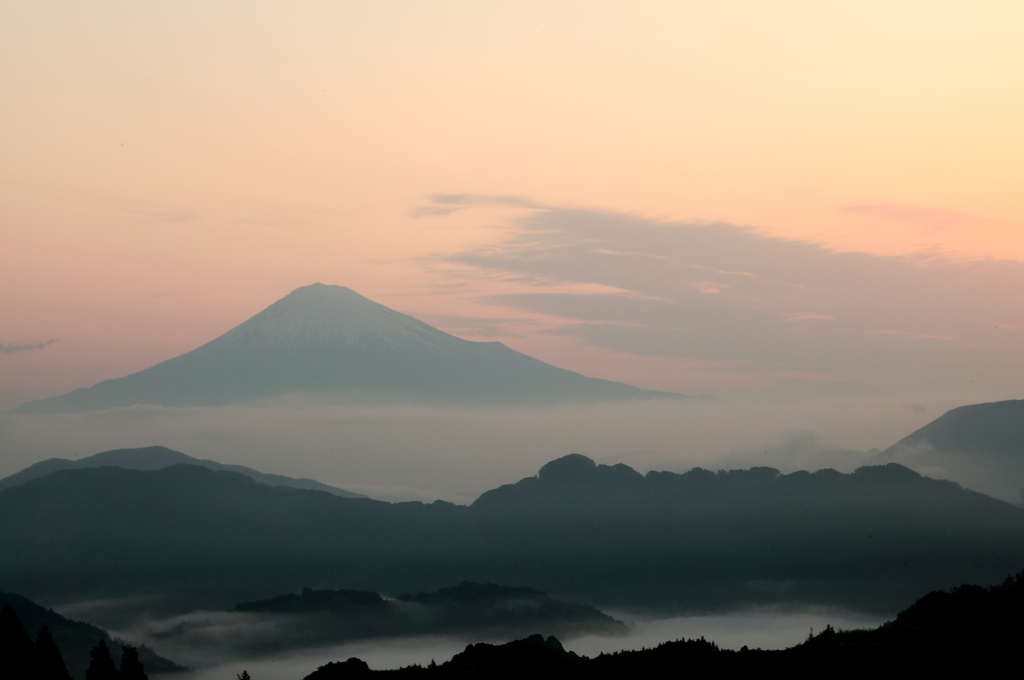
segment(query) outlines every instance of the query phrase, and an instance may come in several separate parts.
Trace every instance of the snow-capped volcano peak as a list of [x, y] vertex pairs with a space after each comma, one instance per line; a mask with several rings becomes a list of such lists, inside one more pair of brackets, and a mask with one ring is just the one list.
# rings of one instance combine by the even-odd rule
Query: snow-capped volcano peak
[[200, 347], [139, 372], [56, 397], [22, 405], [14, 411], [24, 413], [85, 411], [143, 404], [169, 406], [214, 406], [245, 403], [299, 393], [338, 402], [361, 404], [425, 403], [434, 404], [522, 404], [670, 398], [683, 396], [641, 390], [619, 383], [591, 378], [549, 365], [514, 351], [500, 343], [465, 341], [372, 301], [347, 288], [319, 283], [299, 288], [225, 334]]
[[292, 349], [333, 346], [410, 348], [416, 346], [440, 348], [458, 339], [413, 318], [365, 298], [347, 287], [316, 283], [297, 289], [206, 346], [219, 348], [236, 344], [267, 349]]

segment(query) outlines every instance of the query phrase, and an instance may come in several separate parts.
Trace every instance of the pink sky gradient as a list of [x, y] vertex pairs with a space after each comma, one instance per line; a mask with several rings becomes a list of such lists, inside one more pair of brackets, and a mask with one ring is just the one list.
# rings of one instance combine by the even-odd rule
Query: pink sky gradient
[[[0, 345], [0, 410], [141, 369], [205, 343], [299, 286], [318, 281], [345, 286], [463, 337], [495, 340], [560, 366], [649, 388], [727, 395], [816, 394], [837, 382], [854, 389], [974, 392], [980, 398], [1010, 397], [1021, 361], [1000, 372], [984, 361], [1014, 363], [1024, 332], [1018, 264], [1024, 262], [1024, 211], [1019, 184], [1024, 172], [1023, 5], [1008, 3], [861, 2], [689, 3], [516, 2], [350, 3], [187, 2], [55, 4], [10, 1], [0, 6]], [[752, 228], [751, 274], [767, 282], [772, 249], [796, 241], [823, 245], [823, 252], [857, 252], [886, 268], [886, 290], [866, 286], [840, 305], [810, 294], [797, 304], [767, 283], [742, 288], [737, 273], [715, 272], [714, 256], [686, 264], [706, 268], [688, 279], [689, 290], [731, 297], [743, 333], [760, 333], [755, 317], [740, 315], [742, 297], [806, 335], [834, 333], [814, 347], [834, 349], [834, 370], [745, 354], [637, 350], [658, 319], [626, 320], [638, 302], [597, 330], [595, 318], [577, 318], [509, 295], [593, 294], [642, 302], [644, 265], [616, 258], [634, 277], [603, 277], [599, 252], [564, 261], [564, 271], [528, 276], [514, 266], [467, 264], [465, 254], [507, 250], [531, 216], [596, 211], [677, 231], [706, 222]], [[887, 358], [927, 356], [949, 373], [945, 381], [902, 376], [888, 385], [849, 359], [856, 344], [946, 342], [958, 350], [879, 349]], [[827, 272], [782, 283], [826, 288]], [[438, 193], [485, 197], [457, 205], [430, 198]], [[852, 282], [860, 264], [841, 270]], [[709, 307], [700, 323], [719, 319]], [[585, 224], [573, 237], [587, 241]]]

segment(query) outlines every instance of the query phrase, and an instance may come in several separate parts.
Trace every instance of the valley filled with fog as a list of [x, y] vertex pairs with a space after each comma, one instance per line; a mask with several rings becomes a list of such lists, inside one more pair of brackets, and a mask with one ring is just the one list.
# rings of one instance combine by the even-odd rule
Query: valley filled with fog
[[[562, 640], [565, 648], [585, 656], [655, 646], [667, 640], [704, 637], [727, 649], [738, 649], [745, 645], [752, 648], [781, 649], [800, 643], [813, 631], [821, 632], [827, 625], [846, 630], [878, 626], [884, 618], [846, 611], [815, 608], [798, 611], [763, 608], [725, 613], [653, 619], [612, 612], [616, 617], [629, 623], [630, 631], [621, 637], [587, 636]], [[198, 670], [186, 676], [195, 680], [213, 680], [238, 674], [244, 669], [262, 680], [292, 680], [303, 677], [328, 662], [357, 657], [367, 662], [374, 669], [391, 669], [416, 664], [427, 666], [432, 660], [439, 663], [462, 651], [468, 644], [482, 639], [421, 636], [420, 637], [362, 641], [264, 658], [223, 658], [214, 647], [169, 647], [166, 652]], [[116, 632], [127, 639], [151, 641], [146, 631], [171, 622], [152, 621], [144, 628], [134, 628]], [[233, 625], [225, 622], [221, 631], [224, 636], [245, 635], [244, 624]], [[191, 617], [209, 624], [217, 619], [207, 612], [197, 612]]]

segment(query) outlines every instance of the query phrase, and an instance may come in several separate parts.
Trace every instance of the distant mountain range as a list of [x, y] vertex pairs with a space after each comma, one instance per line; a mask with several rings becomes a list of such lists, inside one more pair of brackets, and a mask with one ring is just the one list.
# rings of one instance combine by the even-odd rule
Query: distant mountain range
[[109, 466], [138, 470], [158, 470], [174, 465], [187, 464], [201, 466], [211, 470], [225, 470], [239, 473], [263, 484], [293, 488], [324, 491], [341, 497], [360, 498], [364, 496], [312, 480], [303, 478], [297, 479], [279, 475], [263, 473], [244, 466], [223, 464], [212, 460], [198, 459], [183, 453], [161, 446], [139, 448], [121, 449], [102, 452], [76, 460], [52, 458], [38, 462], [10, 476], [0, 479], [0, 490], [19, 485], [59, 470], [90, 468]]
[[685, 395], [644, 390], [611, 381], [591, 378], [541, 362], [495, 342], [474, 342], [460, 339], [363, 297], [346, 287], [317, 284], [299, 288], [247, 321], [201, 347], [128, 376], [110, 380], [60, 396], [21, 404], [12, 413], [45, 413], [78, 412], [136, 405], [187, 406], [219, 406], [300, 394], [346, 403], [373, 404], [422, 403], [445, 405], [501, 405], [615, 401], [659, 398], [678, 399]]
[[899, 463], [929, 476], [954, 479], [968, 487], [1012, 502], [1024, 504], [1024, 400], [1004, 401], [963, 406], [951, 410], [867, 461], [867, 464]]
[[62, 470], [0, 491], [0, 584], [31, 597], [45, 595], [49, 602], [162, 593], [177, 601], [189, 593], [231, 592], [239, 599], [255, 599], [304, 587], [358, 589], [389, 593], [426, 591], [464, 580], [533, 587], [570, 601], [690, 609], [784, 601], [826, 603], [893, 611], [925, 590], [963, 582], [992, 582], [1024, 564], [1024, 510], [947, 482], [928, 479], [897, 464], [862, 468], [849, 475], [829, 470], [783, 474], [768, 468], [723, 472], [639, 473], [625, 465], [600, 466], [584, 456], [570, 455], [545, 465], [536, 476], [487, 492], [469, 507], [444, 503], [389, 503], [258, 483], [241, 474], [182, 464], [148, 472], [109, 467]]

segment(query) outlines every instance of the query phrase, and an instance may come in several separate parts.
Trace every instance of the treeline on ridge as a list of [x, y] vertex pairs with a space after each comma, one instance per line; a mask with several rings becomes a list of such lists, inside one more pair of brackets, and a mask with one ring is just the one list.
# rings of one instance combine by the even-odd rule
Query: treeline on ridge
[[[111, 637], [107, 631], [86, 622], [71, 620], [24, 597], [14, 593], [0, 592], [0, 609], [10, 610], [11, 614], [4, 613], [3, 637], [7, 639], [22, 639], [12, 631], [21, 630], [26, 633], [45, 630], [59, 649], [68, 672], [75, 678], [82, 677], [91, 662], [90, 652], [101, 642], [110, 650], [130, 646], [136, 649], [141, 663], [152, 672], [172, 672], [186, 670], [182, 666], [158, 655], [145, 645], [133, 646]], [[18, 654], [17, 647], [12, 653]], [[16, 626], [14, 620], [19, 622]]]
[[[63, 656], [48, 626], [44, 624], [40, 627], [35, 642], [31, 640], [13, 607], [6, 603], [0, 610], [0, 675], [7, 680], [72, 680]], [[101, 637], [90, 651], [91, 660], [85, 671], [85, 680], [147, 680], [148, 676], [140, 659], [138, 647], [123, 645], [121, 651], [120, 668], [116, 664], [106, 641]]]

